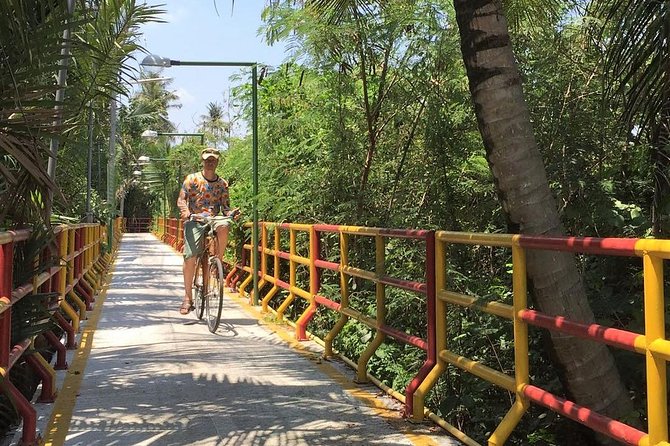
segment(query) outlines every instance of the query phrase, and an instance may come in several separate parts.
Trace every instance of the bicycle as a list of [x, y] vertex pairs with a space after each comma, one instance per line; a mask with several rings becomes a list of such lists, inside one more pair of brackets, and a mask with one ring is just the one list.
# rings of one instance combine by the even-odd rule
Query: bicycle
[[[205, 224], [206, 228], [205, 239], [205, 248], [196, 261], [195, 272], [193, 281], [192, 292], [195, 309], [194, 313], [197, 319], [202, 320], [206, 313], [206, 321], [210, 332], [214, 333], [219, 328], [223, 305], [223, 299], [225, 292], [225, 277], [221, 260], [217, 256], [218, 240], [212, 228], [209, 218], [199, 218], [191, 215], [192, 220]], [[239, 211], [235, 209], [229, 217], [234, 218]]]

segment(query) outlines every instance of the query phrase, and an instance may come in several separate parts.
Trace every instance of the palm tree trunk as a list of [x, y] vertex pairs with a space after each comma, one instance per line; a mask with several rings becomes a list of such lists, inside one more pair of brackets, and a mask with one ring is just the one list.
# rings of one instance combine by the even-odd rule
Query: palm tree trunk
[[[554, 235], [564, 234], [556, 204], [549, 187], [543, 162], [534, 136], [528, 108], [524, 100], [520, 76], [515, 60], [506, 21], [500, 0], [453, 0], [461, 38], [461, 47], [476, 115], [501, 204], [511, 226], [523, 234]], [[557, 364], [562, 372], [560, 377], [571, 398], [578, 403], [616, 418], [627, 412], [631, 405], [610, 352], [606, 346], [552, 333], [551, 338]], [[528, 256], [528, 275], [531, 282], [535, 304], [541, 311], [551, 315], [561, 315], [575, 321], [589, 323], [594, 320], [573, 256], [563, 253], [544, 251], [529, 251]]]

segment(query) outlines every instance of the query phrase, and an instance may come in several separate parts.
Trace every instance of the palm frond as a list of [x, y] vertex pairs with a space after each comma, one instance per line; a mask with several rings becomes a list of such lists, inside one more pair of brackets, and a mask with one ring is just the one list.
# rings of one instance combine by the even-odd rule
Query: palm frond
[[[0, 130], [0, 157], [2, 182], [22, 189], [2, 187], [2, 201], [9, 206], [0, 209], [0, 218], [16, 219], [19, 214], [11, 213], [22, 205], [40, 206], [42, 199], [57, 187], [43, 172], [50, 154], [46, 143], [50, 137], [57, 136], [62, 147], [70, 143], [69, 138], [76, 138], [85, 133], [87, 124], [86, 109], [89, 103], [107, 103], [115, 96], [128, 94], [127, 83], [122, 79], [136, 77], [136, 71], [129, 62], [130, 53], [143, 50], [139, 42], [139, 26], [149, 21], [160, 21], [161, 6], [148, 6], [133, 0], [102, 0], [77, 4], [74, 19], [68, 16], [66, 1], [8, 0], [0, 3]], [[55, 91], [54, 76], [67, 61], [69, 66], [65, 100], [57, 104], [54, 100]], [[69, 28], [72, 32], [69, 41], [71, 56], [60, 55], [64, 43], [63, 32]], [[99, 105], [98, 123], [105, 122], [105, 107]], [[18, 168], [9, 168], [7, 160], [16, 160]]]
[[[0, 162], [3, 166], [0, 171], [4, 181], [13, 186], [2, 193], [1, 201], [8, 206], [0, 208], [0, 221], [10, 220], [19, 225], [26, 218], [40, 218], [44, 221], [48, 220], [43, 207], [43, 198], [56, 187], [45, 171], [46, 161], [49, 156], [45, 139], [64, 130], [53, 125], [57, 113], [53, 96], [56, 88], [53, 82], [54, 76], [66, 60], [61, 51], [64, 30], [71, 26], [79, 26], [79, 22], [68, 22], [65, 1], [53, 2], [8, 0], [0, 3], [0, 111]], [[69, 103], [63, 103], [59, 113], [66, 115], [73, 111]]]
[[653, 0], [612, 0], [597, 3], [593, 10], [594, 14], [602, 19], [604, 24], [602, 30], [603, 42], [606, 46], [605, 65], [607, 75], [607, 93], [611, 96], [619, 96], [624, 98], [624, 119], [631, 126], [638, 126], [643, 129], [659, 118], [664, 107], [668, 107], [670, 98], [670, 53], [668, 45], [670, 38], [670, 6], [668, 2]]
[[54, 329], [57, 326], [49, 307], [58, 297], [58, 293], [39, 293], [26, 296], [12, 306], [12, 322], [11, 333], [12, 343], [17, 343]]
[[[19, 286], [30, 282], [34, 276], [38, 275], [58, 265], [61, 260], [56, 256], [49, 253], [57, 253], [56, 244], [56, 236], [52, 229], [40, 224], [33, 226], [30, 238], [19, 246], [15, 252], [13, 261], [16, 266], [13, 286]], [[55, 323], [52, 317], [53, 309], [58, 297], [58, 293], [35, 293], [25, 296], [12, 306], [12, 340], [14, 344], [42, 333], [55, 327]], [[44, 251], [45, 245], [51, 249]]]
[[371, 13], [374, 9], [383, 7], [385, 0], [305, 0], [305, 7], [312, 11], [322, 20], [331, 25], [340, 24], [347, 16], [355, 14], [357, 10], [366, 13]]

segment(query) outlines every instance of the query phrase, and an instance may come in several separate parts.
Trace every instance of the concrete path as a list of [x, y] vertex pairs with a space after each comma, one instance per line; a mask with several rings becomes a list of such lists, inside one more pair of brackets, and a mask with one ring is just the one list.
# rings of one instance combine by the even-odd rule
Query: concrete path
[[52, 406], [50, 421], [43, 434], [46, 444], [76, 446], [113, 445], [382, 445], [459, 445], [445, 433], [428, 425], [412, 426], [398, 416], [399, 405], [375, 389], [363, 388], [351, 384], [354, 373], [337, 364], [319, 360], [319, 347], [311, 342], [301, 344], [302, 352], [293, 348], [279, 335], [260, 322], [253, 314], [257, 309], [246, 308], [231, 300], [226, 301], [222, 325], [216, 334], [209, 333], [205, 323], [196, 320], [193, 314], [182, 316], [177, 311], [183, 290], [181, 282], [181, 257], [150, 234], [126, 234], [121, 244], [109, 289], [99, 299], [82, 335], [81, 346], [64, 376], [58, 400]]

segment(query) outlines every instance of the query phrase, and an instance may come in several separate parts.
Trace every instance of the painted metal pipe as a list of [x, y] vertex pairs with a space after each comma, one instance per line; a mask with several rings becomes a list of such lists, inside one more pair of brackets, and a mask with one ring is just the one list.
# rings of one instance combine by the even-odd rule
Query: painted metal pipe
[[67, 359], [66, 361], [67, 355], [66, 348], [57, 336], [51, 331], [44, 332], [44, 336], [47, 341], [56, 351], [56, 362], [54, 366], [55, 370], [64, 370], [68, 368]]
[[519, 315], [520, 319], [532, 325], [553, 331], [572, 335], [585, 339], [591, 339], [619, 348], [640, 353], [646, 353], [645, 342], [645, 336], [640, 334], [618, 329], [606, 327], [598, 324], [585, 324], [573, 322], [561, 316], [551, 317], [534, 310], [522, 310]]
[[11, 295], [12, 291], [13, 257], [13, 240], [0, 245], [0, 310], [3, 310], [0, 314], [0, 368], [4, 368], [8, 367], [9, 361], [11, 333]]
[[[667, 372], [667, 364], [664, 358], [647, 351], [646, 356], [647, 398], [647, 412], [649, 436], [649, 442], [653, 445], [663, 441], [668, 441]], [[663, 268], [663, 259], [645, 254], [643, 258], [644, 276], [644, 298], [645, 336], [648, 344], [665, 338], [665, 314]]]
[[[549, 409], [557, 413], [580, 423], [598, 432], [631, 446], [636, 446], [640, 445], [641, 440], [647, 436], [644, 432], [613, 419], [599, 414], [589, 409], [554, 395], [542, 389], [532, 385], [527, 385], [523, 391], [524, 395], [533, 402]], [[655, 445], [659, 442], [649, 440], [648, 445]]]
[[56, 394], [55, 383], [55, 376], [53, 369], [39, 353], [35, 353], [26, 355], [26, 360], [33, 370], [41, 379], [41, 390], [40, 395], [37, 400], [37, 402], [44, 403], [50, 403], [54, 402]]

